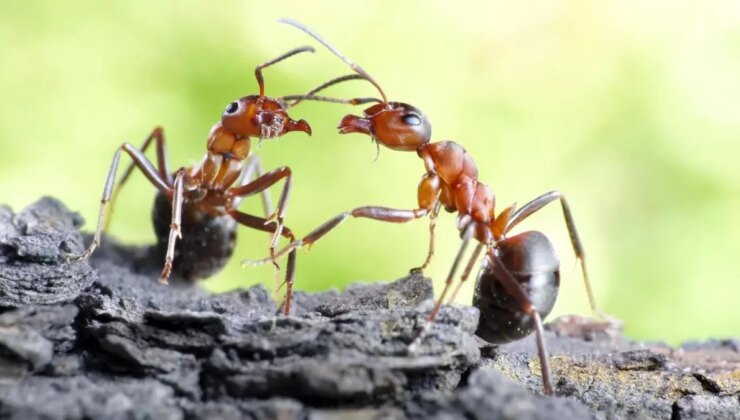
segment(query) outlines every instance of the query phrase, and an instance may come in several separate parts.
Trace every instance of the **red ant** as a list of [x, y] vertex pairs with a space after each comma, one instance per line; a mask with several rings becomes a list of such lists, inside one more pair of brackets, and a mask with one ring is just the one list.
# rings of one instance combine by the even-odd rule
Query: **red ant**
[[[315, 51], [312, 47], [299, 47], [256, 67], [255, 74], [259, 88], [259, 95], [246, 96], [230, 103], [210, 132], [207, 143], [207, 152], [199, 164], [193, 167], [182, 167], [172, 173], [169, 167], [162, 128], [155, 128], [139, 149], [128, 143], [121, 145], [116, 151], [109, 169], [102, 196], [97, 225], [92, 242], [85, 252], [72, 258], [88, 258], [100, 243], [105, 221], [107, 203], [112, 199], [117, 169], [123, 151], [134, 160], [125, 171], [120, 183], [124, 184], [136, 166], [158, 190], [153, 217], [159, 245], [166, 257], [159, 281], [166, 284], [174, 266], [186, 279], [202, 278], [220, 269], [233, 252], [237, 223], [254, 229], [273, 233], [269, 251], [273, 256], [276, 245], [281, 235], [292, 241], [296, 238], [283, 222], [291, 186], [292, 173], [289, 167], [284, 166], [264, 174], [257, 156], [250, 156], [251, 141], [277, 138], [289, 132], [301, 131], [311, 135], [311, 128], [305, 120], [294, 121], [286, 112], [290, 105], [281, 98], [268, 98], [264, 92], [263, 69], [299, 53]], [[245, 197], [261, 193], [267, 219], [238, 211], [238, 206]], [[289, 310], [295, 266], [295, 253], [291, 252], [288, 258], [285, 282], [286, 286], [285, 309]], [[272, 213], [267, 188], [285, 178], [276, 211]], [[152, 142], [156, 143], [156, 168], [144, 154]], [[175, 250], [176, 239], [183, 239], [183, 231], [186, 235], [177, 254]], [[257, 178], [250, 181], [256, 171]]]
[[[338, 126], [340, 134], [361, 133], [370, 136], [372, 140], [393, 150], [414, 151], [423, 160], [426, 170], [418, 188], [418, 208], [409, 210], [370, 206], [356, 208], [334, 217], [301, 239], [290, 244], [269, 258], [254, 263], [265, 263], [303, 246], [310, 246], [349, 217], [362, 217], [387, 222], [402, 223], [429, 216], [431, 237], [427, 258], [420, 270], [428, 266], [434, 251], [434, 226], [441, 206], [448, 212], [457, 212], [457, 227], [461, 233], [462, 243], [448, 276], [443, 290], [420, 333], [409, 348], [415, 348], [437, 315], [451, 285], [470, 239], [474, 238], [478, 243], [452, 296], [451, 301], [468, 277], [484, 247], [486, 253], [477, 281], [473, 304], [480, 310], [480, 321], [476, 334], [495, 345], [521, 339], [535, 330], [545, 394], [553, 394], [547, 350], [544, 342], [542, 321], [553, 309], [559, 286], [559, 261], [552, 244], [544, 234], [534, 231], [508, 236], [513, 228], [549, 203], [559, 200], [575, 254], [580, 263], [591, 309], [605, 319], [610, 319], [595, 303], [586, 267], [583, 250], [568, 203], [562, 193], [554, 191], [543, 194], [518, 209], [512, 204], [496, 216], [494, 212], [495, 197], [490, 187], [479, 181], [476, 164], [463, 147], [452, 141], [431, 142], [431, 125], [426, 115], [412, 105], [388, 101], [383, 90], [370, 75], [309, 28], [296, 21], [280, 20], [307, 33], [346, 63], [362, 78], [374, 85], [382, 99], [363, 98], [346, 100], [304, 95], [301, 99], [357, 104], [373, 101], [380, 102], [364, 110], [363, 116], [346, 115]], [[348, 76], [335, 80], [348, 80]]]

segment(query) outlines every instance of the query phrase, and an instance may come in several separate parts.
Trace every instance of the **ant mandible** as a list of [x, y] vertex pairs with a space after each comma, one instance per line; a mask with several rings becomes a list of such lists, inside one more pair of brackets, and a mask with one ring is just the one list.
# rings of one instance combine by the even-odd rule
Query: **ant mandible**
[[[456, 223], [463, 240], [443, 289], [423, 328], [409, 347], [413, 352], [436, 317], [449, 290], [469, 242], [473, 237], [478, 243], [451, 297], [451, 302], [468, 277], [484, 248], [486, 252], [477, 281], [473, 303], [480, 311], [480, 321], [476, 334], [495, 345], [520, 339], [535, 331], [545, 394], [553, 394], [547, 350], [544, 342], [542, 320], [552, 311], [559, 288], [559, 260], [549, 239], [536, 230], [508, 236], [513, 228], [548, 204], [559, 200], [574, 252], [580, 264], [591, 309], [604, 319], [616, 322], [598, 308], [594, 299], [586, 266], [584, 253], [567, 200], [561, 192], [553, 191], [543, 194], [518, 209], [515, 204], [506, 208], [496, 216], [494, 212], [495, 198], [491, 188], [478, 180], [478, 171], [475, 162], [462, 146], [452, 141], [431, 142], [431, 125], [427, 116], [414, 106], [399, 102], [389, 102], [382, 88], [369, 74], [309, 28], [296, 21], [280, 20], [307, 33], [351, 67], [357, 74], [375, 86], [382, 99], [362, 98], [345, 100], [308, 95], [296, 98], [311, 100], [358, 104], [374, 101], [379, 102], [364, 110], [363, 116], [346, 115], [338, 126], [340, 134], [360, 133], [393, 150], [414, 151], [423, 160], [426, 170], [418, 187], [418, 208], [409, 210], [370, 206], [359, 207], [334, 217], [301, 239], [290, 244], [269, 258], [254, 263], [265, 263], [303, 246], [310, 246], [350, 216], [368, 218], [386, 222], [402, 223], [429, 216], [431, 237], [427, 258], [421, 269], [428, 265], [434, 252], [434, 225], [441, 206], [448, 212], [458, 212]], [[348, 80], [348, 75], [335, 80]]]
[[[290, 105], [281, 98], [266, 97], [264, 92], [263, 69], [299, 53], [315, 51], [312, 47], [304, 46], [292, 50], [256, 67], [255, 74], [259, 88], [259, 94], [246, 96], [232, 102], [227, 106], [220, 119], [212, 128], [208, 137], [206, 154], [195, 167], [180, 167], [174, 174], [170, 171], [162, 128], [155, 128], [139, 149], [128, 143], [121, 145], [116, 151], [109, 169], [102, 196], [97, 225], [92, 242], [83, 254], [70, 257], [80, 259], [89, 257], [99, 245], [105, 224], [107, 205], [112, 199], [117, 171], [122, 152], [127, 153], [133, 161], [125, 171], [116, 194], [136, 166], [158, 190], [153, 213], [153, 219], [159, 245], [166, 257], [159, 281], [166, 284], [176, 261], [175, 269], [189, 280], [205, 277], [220, 269], [234, 251], [237, 224], [273, 234], [269, 249], [272, 256], [281, 235], [292, 241], [296, 238], [288, 227], [283, 225], [292, 176], [290, 167], [284, 166], [264, 174], [256, 155], [250, 156], [251, 141], [277, 138], [289, 132], [301, 131], [311, 135], [311, 128], [305, 120], [294, 121], [286, 112]], [[245, 197], [261, 193], [267, 219], [238, 211], [238, 206]], [[285, 307], [289, 309], [295, 266], [295, 253], [291, 252], [288, 258], [285, 282], [286, 286]], [[267, 189], [284, 178], [285, 180], [276, 211], [272, 212]], [[144, 154], [152, 142], [156, 143], [156, 168]], [[183, 249], [175, 253], [175, 240], [183, 238], [183, 232], [186, 238], [181, 244]], [[255, 172], [258, 177], [251, 181]]]

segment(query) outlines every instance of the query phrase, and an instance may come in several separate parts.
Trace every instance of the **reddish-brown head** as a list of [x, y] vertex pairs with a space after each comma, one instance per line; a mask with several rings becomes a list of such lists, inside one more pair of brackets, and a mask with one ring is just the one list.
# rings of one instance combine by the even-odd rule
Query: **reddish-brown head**
[[364, 110], [364, 117], [349, 115], [343, 118], [338, 127], [341, 134], [352, 133], [363, 133], [369, 135], [381, 144], [393, 150], [406, 151], [413, 151], [430, 142], [431, 136], [431, 125], [426, 115], [414, 106], [399, 102], [378, 103]]
[[311, 128], [305, 120], [296, 121], [290, 118], [284, 105], [279, 101], [263, 96], [252, 95], [241, 98], [229, 104], [222, 115], [222, 124], [225, 129], [233, 133], [238, 137], [256, 137], [262, 139], [272, 139], [292, 131], [301, 131], [311, 135]]
[[411, 105], [398, 102], [389, 102], [381, 86], [361, 67], [353, 62], [327, 41], [311, 29], [299, 22], [287, 18], [279, 21], [295, 27], [304, 32], [319, 42], [348, 65], [357, 74], [369, 82], [377, 89], [382, 99], [366, 98], [357, 98], [350, 100], [334, 100], [329, 98], [310, 96], [313, 94], [340, 81], [351, 80], [348, 76], [341, 77], [324, 84], [310, 92], [304, 99], [325, 100], [332, 102], [359, 104], [374, 101], [381, 102], [364, 110], [364, 117], [349, 115], [343, 118], [338, 127], [342, 134], [355, 132], [369, 135], [380, 144], [394, 150], [407, 151], [414, 151], [429, 142], [431, 137], [431, 126], [427, 117], [419, 110]]

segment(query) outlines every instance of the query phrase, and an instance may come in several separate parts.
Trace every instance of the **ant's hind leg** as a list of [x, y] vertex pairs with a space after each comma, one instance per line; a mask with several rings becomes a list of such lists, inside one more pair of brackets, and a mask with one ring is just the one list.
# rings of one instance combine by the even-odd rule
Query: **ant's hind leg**
[[577, 231], [575, 223], [568, 203], [564, 195], [558, 191], [551, 191], [534, 199], [517, 210], [510, 218], [505, 228], [505, 233], [525, 219], [538, 211], [548, 204], [556, 200], [560, 200], [565, 223], [567, 228], [575, 255], [580, 264], [586, 290], [588, 298], [592, 311], [604, 320], [615, 326], [621, 326], [621, 321], [607, 314], [598, 306], [594, 297], [585, 259], [585, 252]]
[[[156, 127], [145, 140], [141, 147], [138, 149], [144, 154], [154, 140], [156, 146], [157, 170], [162, 179], [164, 179], [168, 185], [172, 186], [174, 181], [173, 176], [169, 168], [169, 163], [166, 145], [162, 127]], [[119, 182], [119, 189], [123, 186], [133, 171], [135, 164], [131, 162], [125, 170]], [[117, 189], [115, 193], [119, 192]]]
[[82, 254], [69, 256], [68, 259], [83, 259], [89, 257], [100, 244], [102, 231], [105, 224], [107, 204], [110, 202], [115, 185], [115, 179], [122, 151], [127, 153], [132, 159], [136, 167], [140, 169], [151, 183], [161, 192], [165, 194], [171, 194], [172, 189], [153, 165], [142, 152], [130, 144], [126, 143], [119, 147], [114, 154], [105, 183], [98, 214], [97, 226], [94, 234], [92, 243], [89, 246]]
[[491, 249], [488, 253], [491, 269], [495, 278], [514, 299], [519, 305], [523, 311], [531, 317], [532, 323], [535, 330], [544, 391], [545, 395], [552, 395], [553, 391], [549, 361], [549, 357], [544, 338], [544, 332], [541, 317], [525, 292], [503, 263], [495, 254]]
[[[161, 178], [166, 181], [167, 185], [171, 187], [173, 184], [173, 177], [170, 171], [166, 146], [162, 127], [156, 127], [145, 140], [140, 148], [141, 154], [145, 153], [154, 140], [156, 144], [156, 151], [157, 171]], [[122, 186], [125, 184], [135, 168], [135, 164], [131, 162], [124, 171], [121, 177], [117, 188], [113, 191], [113, 195], [111, 199], [111, 209], [115, 207], [116, 202]], [[104, 229], [107, 230], [111, 219], [108, 216]]]

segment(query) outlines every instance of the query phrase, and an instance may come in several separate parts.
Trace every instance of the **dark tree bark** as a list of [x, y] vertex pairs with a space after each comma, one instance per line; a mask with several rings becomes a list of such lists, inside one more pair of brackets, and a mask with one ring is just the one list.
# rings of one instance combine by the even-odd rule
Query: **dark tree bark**
[[659, 343], [640, 343], [585, 328], [575, 319], [559, 320], [548, 326], [547, 336], [558, 397], [542, 397], [539, 367], [531, 338], [495, 349], [473, 335], [479, 318], [475, 307], [445, 307], [416, 355], [406, 351], [432, 305], [430, 281], [415, 274], [388, 284], [354, 285], [342, 293], [296, 294], [295, 316], [282, 317], [266, 289], [259, 287], [214, 296], [197, 287], [159, 286], [157, 264], [149, 259], [149, 249], [117, 246], [109, 237], [90, 262], [65, 262], [63, 254], [81, 252], [80, 218], [54, 199], [43, 199], [16, 216], [6, 207], [0, 208], [0, 418], [172, 418], [384, 419], [389, 418], [481, 419], [504, 418], [559, 419], [616, 418], [740, 418], [740, 354], [738, 341], [707, 341], [674, 349]]

